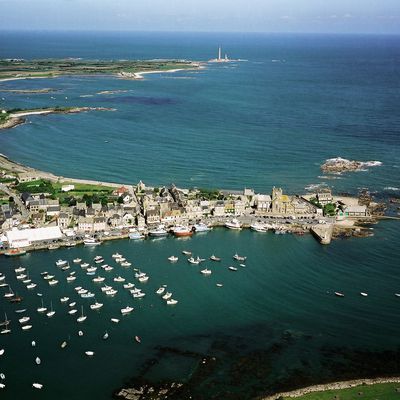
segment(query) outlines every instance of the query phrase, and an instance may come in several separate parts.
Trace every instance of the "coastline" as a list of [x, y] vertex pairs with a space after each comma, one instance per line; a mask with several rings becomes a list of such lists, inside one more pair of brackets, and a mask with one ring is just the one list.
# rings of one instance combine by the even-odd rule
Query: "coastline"
[[269, 396], [260, 398], [260, 400], [275, 400], [287, 398], [295, 398], [311, 393], [327, 391], [332, 390], [338, 390], [351, 388], [359, 386], [379, 384], [386, 383], [400, 383], [400, 377], [391, 377], [387, 378], [382, 378], [360, 379], [346, 381], [342, 381], [325, 384], [314, 385], [299, 389], [287, 392], [282, 392]]
[[83, 112], [96, 111], [117, 111], [113, 108], [97, 107], [71, 107], [63, 109], [51, 108], [40, 110], [30, 110], [24, 111], [24, 110], [12, 113], [9, 114], [9, 118], [7, 120], [0, 124], [0, 129], [9, 129], [25, 123], [26, 121], [25, 117], [32, 115], [38, 115], [61, 114], [75, 114]]

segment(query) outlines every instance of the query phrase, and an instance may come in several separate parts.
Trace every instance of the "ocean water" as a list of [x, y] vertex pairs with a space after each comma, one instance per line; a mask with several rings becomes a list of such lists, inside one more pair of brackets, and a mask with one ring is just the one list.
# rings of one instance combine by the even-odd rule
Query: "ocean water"
[[[4, 107], [41, 107], [63, 105], [115, 107], [117, 112], [94, 112], [77, 115], [60, 115], [30, 117], [28, 124], [0, 134], [0, 150], [18, 161], [61, 175], [113, 181], [137, 182], [141, 179], [151, 185], [166, 185], [172, 183], [183, 186], [240, 188], [251, 187], [268, 193], [273, 185], [283, 186], [292, 193], [302, 191], [307, 185], [326, 183], [340, 190], [352, 191], [361, 185], [380, 191], [387, 187], [398, 187], [399, 150], [399, 82], [400, 39], [395, 36], [336, 36], [169, 34], [12, 34], [3, 32], [0, 43], [0, 57], [42, 58], [47, 57], [73, 57], [111, 59], [181, 58], [205, 61], [216, 56], [217, 45], [221, 43], [231, 58], [249, 60], [224, 65], [208, 64], [204, 70], [147, 76], [144, 81], [133, 81], [104, 77], [98, 78], [80, 77], [4, 82], [0, 87], [8, 89], [47, 87], [58, 89], [54, 94], [24, 94], [0, 93]], [[320, 167], [324, 160], [336, 156], [360, 160], [380, 160], [384, 166], [335, 180], [323, 179]], [[109, 95], [98, 95], [103, 90], [124, 90], [128, 92]], [[44, 147], [46, 151], [46, 157], [37, 157]], [[82, 148], [86, 149], [84, 158], [81, 153]]]
[[[248, 399], [282, 389], [347, 378], [399, 373], [398, 356], [400, 325], [398, 316], [400, 284], [398, 273], [399, 249], [398, 221], [386, 221], [373, 226], [375, 237], [334, 241], [330, 246], [322, 247], [310, 236], [287, 236], [218, 230], [191, 238], [111, 242], [94, 249], [81, 247], [29, 254], [19, 259], [0, 259], [0, 267], [14, 291], [25, 298], [17, 307], [0, 298], [0, 316], [4, 310], [12, 321], [12, 335], [0, 337], [0, 348], [7, 350], [0, 358], [0, 372], [5, 372], [7, 386], [0, 398], [81, 399], [85, 398], [110, 399], [113, 391], [129, 382], [186, 381], [192, 399]], [[141, 179], [149, 184], [233, 188], [253, 187], [258, 191], [269, 192], [274, 184], [292, 192], [302, 192], [307, 185], [329, 183], [335, 190], [357, 193], [359, 187], [368, 187], [379, 196], [398, 194], [400, 157], [399, 79], [400, 39], [394, 36], [349, 36], [202, 34], [50, 34], [0, 33], [0, 58], [74, 57], [112, 59], [139, 58], [185, 58], [204, 61], [214, 57], [220, 43], [231, 57], [249, 60], [222, 65], [209, 65], [203, 70], [151, 75], [143, 81], [129, 81], [106, 77], [71, 77], [0, 83], [0, 88], [15, 89], [50, 87], [59, 90], [51, 94], [24, 94], [0, 93], [2, 106], [27, 108], [60, 105], [115, 107], [118, 111], [29, 117], [29, 123], [0, 133], [0, 152], [17, 161], [65, 176], [135, 183]], [[107, 283], [120, 288], [115, 298], [107, 298], [77, 265], [77, 283], [66, 284], [65, 274], [54, 266], [56, 259], [79, 257], [90, 262], [97, 253], [103, 255], [108, 263], [114, 265], [110, 255], [118, 251], [151, 277], [143, 286], [134, 280], [132, 268], [116, 267], [111, 273], [101, 272]], [[358, 160], [379, 160], [384, 165], [330, 180], [321, 177], [320, 163], [335, 155]], [[222, 263], [204, 262], [214, 273], [206, 278], [180, 254], [185, 248], [206, 259], [213, 253], [223, 257]], [[119, 274], [141, 286], [147, 295], [143, 300], [135, 300], [111, 278]], [[67, 306], [58, 301], [64, 295], [84, 306], [88, 319], [82, 325], [66, 313]], [[89, 309], [90, 300], [77, 299], [74, 286], [89, 287], [104, 306], [98, 313]], [[23, 264], [38, 287], [30, 293], [15, 278], [14, 268]], [[168, 308], [154, 292], [162, 284], [166, 284], [180, 303]], [[32, 319], [33, 330], [24, 333], [19, 326], [17, 308], [25, 308]], [[39, 291], [47, 307], [52, 300], [56, 314], [51, 320], [35, 311], [40, 304]], [[236, 252], [249, 256], [245, 267], [233, 272], [227, 270]], [[115, 326], [109, 321], [130, 303], [136, 310]], [[39, 274], [45, 270], [55, 274], [60, 283], [50, 289]], [[45, 385], [43, 391], [35, 393], [30, 385], [37, 380]], [[127, 90], [110, 96], [97, 94], [105, 90]], [[181, 259], [172, 265], [166, 258], [175, 253]], [[86, 350], [96, 351], [93, 359], [83, 355]], [[334, 297], [333, 291], [344, 292], [345, 298]], [[111, 336], [106, 342], [101, 339], [106, 329]], [[34, 365], [36, 355], [43, 359], [40, 366]], [[67, 349], [60, 349], [61, 341], [68, 340]], [[143, 338], [140, 345], [134, 341], [135, 334]], [[188, 392], [173, 398], [189, 399]], [[76, 335], [79, 328], [85, 332], [83, 338]]]

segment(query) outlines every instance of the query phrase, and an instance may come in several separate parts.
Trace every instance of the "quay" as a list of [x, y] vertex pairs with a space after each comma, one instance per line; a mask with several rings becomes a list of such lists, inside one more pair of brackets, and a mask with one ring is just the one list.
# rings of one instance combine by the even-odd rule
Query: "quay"
[[321, 244], [326, 245], [330, 244], [332, 239], [333, 231], [333, 224], [318, 224], [310, 228], [311, 233], [314, 235]]

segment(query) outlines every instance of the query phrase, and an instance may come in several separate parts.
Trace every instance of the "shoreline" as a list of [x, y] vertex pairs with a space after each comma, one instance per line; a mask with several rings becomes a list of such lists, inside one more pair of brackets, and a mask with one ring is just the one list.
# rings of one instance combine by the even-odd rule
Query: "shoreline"
[[0, 130], [13, 128], [26, 122], [25, 117], [33, 115], [38, 115], [61, 114], [75, 114], [83, 112], [96, 111], [117, 111], [113, 108], [97, 107], [67, 107], [69, 108], [61, 109], [53, 108], [33, 110], [23, 110], [9, 114], [9, 118], [7, 120], [0, 124]]
[[359, 386], [380, 384], [389, 383], [400, 383], [400, 377], [391, 377], [387, 378], [376, 378], [358, 379], [345, 381], [341, 381], [324, 384], [320, 384], [309, 386], [304, 388], [298, 389], [292, 391], [276, 393], [276, 394], [265, 397], [261, 397], [260, 400], [277, 400], [283, 398], [296, 398], [308, 394], [318, 392], [322, 392], [332, 390], [339, 390], [351, 388]]

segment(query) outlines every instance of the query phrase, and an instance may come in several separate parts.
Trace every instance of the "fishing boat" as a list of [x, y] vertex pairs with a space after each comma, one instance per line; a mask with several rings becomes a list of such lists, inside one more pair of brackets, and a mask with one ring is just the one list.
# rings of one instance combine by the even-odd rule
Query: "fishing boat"
[[146, 294], [143, 292], [135, 292], [137, 293], [133, 293], [133, 297], [136, 298], [143, 298]]
[[125, 278], [124, 278], [120, 276], [116, 277], [113, 279], [113, 281], [118, 282], [125, 282]]
[[107, 272], [112, 271], [114, 268], [111, 266], [108, 265], [104, 267], [104, 270]]
[[137, 343], [141, 343], [141, 338], [139, 336], [135, 336], [135, 340]]
[[164, 293], [165, 289], [165, 287], [160, 287], [156, 292], [156, 294], [160, 295]]
[[172, 297], [172, 293], [170, 292], [165, 292], [167, 293], [162, 296], [162, 297], [164, 300], [168, 300]]
[[85, 351], [85, 354], [90, 357], [94, 356], [95, 353], [92, 351]]
[[96, 246], [100, 244], [101, 242], [92, 237], [88, 237], [83, 240], [84, 245], [87, 246]]
[[111, 290], [107, 290], [106, 293], [105, 291], [106, 295], [110, 296], [114, 296], [118, 291], [114, 289], [109, 289]]
[[144, 239], [144, 235], [139, 232], [136, 230], [131, 230], [129, 233], [129, 238], [133, 240], [137, 240]]
[[229, 268], [228, 266], [229, 270], [233, 271], [237, 271], [239, 269], [233, 266], [229, 266]]
[[122, 315], [127, 314], [133, 311], [135, 309], [132, 307], [128, 306], [126, 307], [121, 309], [121, 313]]
[[84, 269], [88, 267], [89, 267], [90, 264], [88, 263], [82, 263], [81, 266], [82, 269]]
[[6, 276], [0, 273], [0, 281], [4, 281], [6, 277], [4, 277]]
[[67, 282], [72, 282], [76, 280], [76, 277], [74, 276], [68, 276], [66, 279]]
[[107, 285], [103, 286], [100, 288], [102, 292], [105, 292], [112, 289], [112, 288], [113, 287]]
[[31, 317], [25, 316], [23, 317], [18, 320], [21, 325], [26, 323], [31, 320], [30, 319], [30, 318]]
[[48, 283], [50, 286], [54, 286], [54, 285], [58, 284], [58, 280], [52, 279], [54, 280], [49, 280]]
[[60, 259], [55, 262], [55, 263], [57, 267], [61, 267], [66, 265], [69, 263], [67, 262], [69, 261]]
[[121, 266], [124, 267], [128, 267], [132, 265], [131, 263], [127, 261], [123, 261], [122, 263], [121, 261]]
[[97, 269], [98, 268], [94, 266], [92, 267], [87, 268], [87, 272], [89, 273], [94, 272], [96, 272]]
[[344, 297], [344, 294], [340, 292], [334, 292], [334, 294], [338, 297]]
[[118, 258], [117, 258], [114, 260], [118, 263], [121, 263], [126, 261], [126, 258], [122, 257]]
[[41, 389], [43, 388], [43, 384], [38, 383], [34, 383], [33, 382], [32, 387], [37, 389]]
[[26, 286], [28, 290], [29, 289], [33, 289], [38, 285], [34, 283], [31, 283]]
[[168, 260], [172, 262], [177, 262], [178, 261], [178, 257], [174, 256], [170, 256], [169, 258], [168, 256]]
[[368, 294], [364, 292], [360, 292], [360, 295], [364, 297], [367, 297], [368, 295]]
[[80, 258], [75, 258], [74, 260], [73, 258], [73, 262], [77, 264], [81, 263], [82, 259]]
[[90, 305], [90, 309], [94, 310], [101, 309], [99, 308], [103, 307], [103, 304], [102, 303], [98, 303], [97, 300], [95, 303]]
[[72, 315], [76, 314], [78, 310], [76, 309], [72, 309], [68, 311], [68, 314]]
[[36, 357], [35, 361], [37, 365], [40, 365], [41, 363], [41, 359], [38, 357]]
[[30, 330], [32, 327], [32, 325], [24, 325], [20, 328], [25, 331], [26, 330]]
[[37, 308], [37, 312], [42, 313], [47, 311], [47, 307], [44, 307], [43, 300], [42, 298], [41, 300], [41, 307]]
[[70, 265], [68, 264], [66, 265], [62, 267], [61, 266], [61, 270], [65, 271], [69, 269], [70, 269]]
[[111, 318], [111, 322], [115, 323], [119, 323], [120, 320], [116, 318]]
[[212, 256], [211, 254], [210, 260], [218, 262], [221, 261], [221, 258], [217, 257], [213, 254]]
[[84, 315], [83, 310], [83, 305], [81, 308], [81, 316], [77, 318], [77, 322], [79, 323], [84, 322], [87, 318], [88, 317]]
[[71, 308], [75, 306], [76, 304], [76, 302], [71, 302], [71, 304], [70, 302], [68, 306]]
[[192, 252], [184, 250], [181, 252], [185, 255], [192, 255]]
[[178, 303], [178, 301], [174, 299], [170, 299], [166, 301], [166, 304], [169, 305], [174, 305]]
[[135, 286], [134, 284], [129, 282], [129, 283], [123, 285], [123, 288], [126, 289], [130, 289]]
[[240, 223], [237, 219], [232, 219], [231, 221], [227, 221], [225, 224], [225, 227], [229, 229], [236, 230], [241, 230], [242, 228], [241, 224]]
[[19, 274], [26, 271], [26, 268], [25, 268], [21, 266], [22, 267], [19, 267], [14, 270], [16, 274]]
[[17, 276], [16, 274], [16, 279], [19, 280], [23, 280], [28, 277], [27, 276], [26, 274], [18, 274]]
[[206, 268], [206, 269], [201, 270], [200, 272], [204, 275], [211, 275], [212, 271], [211, 270]]
[[198, 265], [200, 262], [200, 261], [195, 259], [192, 257], [190, 257], [187, 261], [192, 264]]
[[237, 260], [238, 261], [244, 261], [248, 258], [247, 257], [243, 256], [241, 256], [236, 253], [233, 257], [233, 259]]
[[80, 295], [82, 299], [83, 298], [93, 298], [95, 296], [94, 293], [90, 292], [86, 292], [88, 293], [84, 293]]
[[168, 234], [167, 230], [165, 229], [164, 225], [160, 225], [155, 229], [153, 229], [149, 231], [149, 235], [154, 237], [158, 237], [167, 236]]
[[223, 284], [219, 283], [217, 283], [216, 286], [219, 287], [223, 287]]
[[138, 278], [139, 282], [143, 283], [148, 281], [149, 279], [149, 277], [147, 276], [143, 276]]
[[173, 233], [175, 237], [185, 237], [192, 236], [194, 231], [187, 226], [183, 226], [179, 225], [173, 229]]
[[113, 255], [112, 253], [112, 258], [115, 258], [113, 259], [118, 258], [122, 257], [122, 255], [118, 253], [114, 253]]
[[105, 261], [103, 260], [105, 259], [101, 258], [93, 261], [97, 264], [103, 263]]
[[42, 277], [44, 278], [42, 279], [47, 280], [51, 280], [56, 276], [48, 274]]
[[16, 249], [10, 249], [5, 252], [4, 255], [10, 257], [26, 255], [26, 251], [18, 248]]
[[102, 282], [106, 279], [104, 277], [98, 276], [97, 277], [92, 279], [93, 282], [98, 283]]
[[105, 259], [101, 256], [99, 254], [98, 256], [97, 254], [94, 258], [94, 261], [103, 260]]
[[207, 225], [203, 223], [198, 223], [194, 225], [194, 229], [196, 233], [207, 232], [211, 230], [212, 228]]
[[51, 303], [50, 311], [46, 314], [49, 318], [54, 316], [55, 315], [55, 311], [53, 309], [52, 304], [52, 300]]
[[256, 222], [250, 225], [250, 229], [256, 231], [256, 232], [260, 232], [264, 233], [268, 231], [268, 229], [262, 224], [258, 222]]
[[2, 389], [6, 388], [6, 385], [4, 383], [0, 383], [0, 389]]

